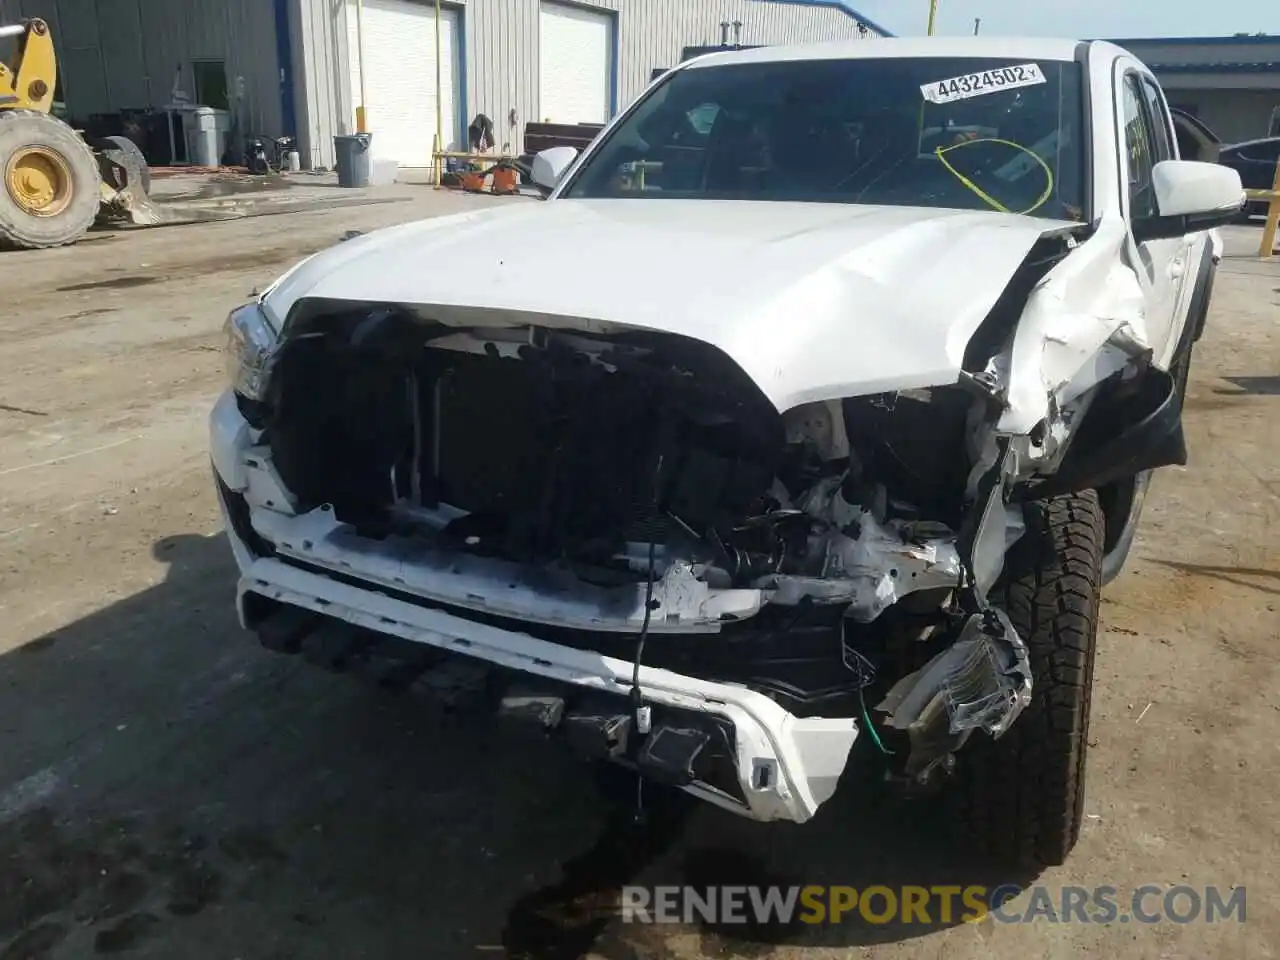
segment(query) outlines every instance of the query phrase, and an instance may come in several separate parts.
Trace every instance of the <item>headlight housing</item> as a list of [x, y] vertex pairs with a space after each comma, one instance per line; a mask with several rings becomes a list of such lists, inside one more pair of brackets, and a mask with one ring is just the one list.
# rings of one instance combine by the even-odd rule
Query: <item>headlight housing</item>
[[278, 346], [278, 336], [257, 302], [238, 307], [230, 313], [224, 325], [226, 337], [226, 367], [230, 384], [237, 393], [251, 400], [262, 401], [265, 397]]

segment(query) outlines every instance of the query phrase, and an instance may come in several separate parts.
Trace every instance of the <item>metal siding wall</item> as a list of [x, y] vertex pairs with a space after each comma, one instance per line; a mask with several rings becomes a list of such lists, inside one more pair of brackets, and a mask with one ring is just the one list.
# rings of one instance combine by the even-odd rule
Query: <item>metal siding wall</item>
[[74, 97], [83, 104], [86, 113], [104, 112], [110, 109], [108, 72], [104, 64], [98, 33], [98, 20], [94, 0], [58, 0], [57, 7], [61, 32], [55, 35], [60, 69], [64, 75], [64, 89], [69, 100]]
[[[267, 0], [189, 0], [179, 3], [168, 0], [135, 0], [141, 12], [142, 59], [149, 79], [149, 104], [160, 107], [169, 101], [176, 74], [180, 67], [182, 88], [191, 96], [195, 95], [192, 60], [224, 60], [231, 106], [242, 137], [250, 133], [276, 135], [281, 131], [280, 80], [276, 63], [274, 10]], [[96, 0], [103, 9], [122, 0]], [[136, 62], [118, 65], [123, 69], [138, 69]], [[236, 97], [241, 80], [244, 97]]]
[[[789, 43], [858, 38], [857, 22], [837, 9], [756, 0], [568, 0], [584, 7], [615, 11], [619, 18], [617, 72], [619, 110], [626, 107], [647, 85], [652, 68], [675, 66], [685, 46], [720, 43], [720, 21], [742, 20], [742, 43]], [[446, 0], [444, 5], [461, 10], [464, 29], [466, 103], [462, 112], [464, 123], [481, 112], [493, 119], [498, 145], [521, 151], [525, 121], [538, 119], [539, 37], [539, 0]], [[332, 166], [332, 135], [344, 131], [351, 107], [343, 0], [293, 0], [291, 25], [295, 46], [295, 87], [298, 92], [300, 150], [313, 166]]]
[[140, 6], [135, 2], [120, 2], [115, 5], [111, 16], [99, 15], [99, 33], [102, 57], [107, 76], [106, 92], [111, 103], [116, 109], [144, 106], [151, 103], [152, 82], [145, 59]]
[[[128, 108], [161, 107], [169, 101], [176, 69], [181, 65], [183, 87], [194, 95], [191, 61], [199, 58], [224, 60], [233, 109], [243, 134], [250, 131], [276, 135], [280, 131], [281, 117], [273, 8], [266, 0], [12, 0], [5, 0], [0, 10], [6, 22], [35, 15], [48, 20], [54, 33], [69, 107], [77, 116]], [[236, 77], [244, 77], [244, 98], [235, 102]]]
[[773, 3], [766, 0], [628, 0], [621, 15], [620, 87], [619, 107], [624, 107], [648, 85], [652, 69], [676, 65], [685, 46], [720, 44], [721, 40], [720, 22], [742, 21], [740, 41], [744, 44], [782, 44], [857, 39], [859, 34], [855, 20], [841, 11], [828, 7], [809, 7], [792, 3]]
[[[513, 130], [520, 130], [530, 110], [528, 94], [538, 83], [537, 58], [526, 54], [537, 51], [538, 7], [536, 0], [473, 0], [464, 10], [464, 27], [466, 39], [467, 102], [462, 112], [467, 122], [479, 112], [492, 118], [498, 148], [514, 149]], [[510, 123], [510, 113], [513, 108], [518, 114], [515, 128]]]
[[1218, 44], [1184, 43], [1156, 40], [1134, 42], [1127, 49], [1146, 64], [1209, 64], [1232, 63], [1259, 63], [1280, 61], [1280, 38], [1270, 42], [1261, 41], [1241, 44]]
[[346, 119], [352, 112], [352, 97], [349, 80], [346, 15], [346, 0], [294, 0], [290, 21], [295, 53], [294, 66], [298, 116], [299, 150], [304, 164], [312, 168], [332, 167], [334, 163], [333, 136], [352, 132]]
[[210, 18], [219, 8], [224, 17], [225, 41], [221, 50], [210, 52], [213, 57], [226, 57], [228, 80], [234, 96], [238, 77], [243, 79], [244, 96], [238, 107], [242, 127], [241, 136], [253, 133], [275, 137], [282, 134], [281, 81], [276, 44], [275, 10], [270, 0], [234, 0], [217, 4], [210, 0], [202, 0], [201, 5]]
[[[524, 123], [540, 119], [538, 98], [540, 69], [539, 0], [470, 0], [464, 6], [468, 79], [468, 100], [464, 114], [466, 121], [482, 112], [493, 120], [498, 147], [509, 144], [508, 150], [522, 151]], [[620, 0], [571, 0], [575, 5], [602, 10], [618, 11]], [[511, 114], [514, 109], [516, 122], [511, 124]], [[638, 0], [621, 0], [631, 4]]]
[[[648, 85], [651, 69], [676, 65], [685, 46], [720, 43], [720, 21], [742, 20], [742, 43], [789, 43], [858, 38], [857, 22], [837, 9], [756, 0], [570, 0], [582, 6], [615, 11], [619, 18], [617, 61], [618, 107], [623, 109]], [[465, 3], [466, 65], [468, 73], [466, 119], [483, 112], [494, 121], [499, 146], [508, 142], [516, 152], [522, 149], [524, 122], [539, 119], [538, 86], [540, 59], [538, 28], [539, 0], [469, 0]], [[516, 111], [516, 124], [510, 124], [510, 112]]]
[[1245, 90], [1177, 89], [1174, 81], [1165, 84], [1165, 93], [1172, 105], [1193, 105], [1198, 108], [1195, 114], [1227, 144], [1266, 137], [1272, 110], [1280, 106], [1280, 90]]

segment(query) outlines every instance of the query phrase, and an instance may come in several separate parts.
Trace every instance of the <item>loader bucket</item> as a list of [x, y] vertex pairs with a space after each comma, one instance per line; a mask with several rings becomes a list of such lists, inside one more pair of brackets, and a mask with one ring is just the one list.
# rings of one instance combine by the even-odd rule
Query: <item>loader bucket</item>
[[126, 222], [141, 226], [157, 225], [165, 222], [161, 213], [139, 186], [132, 184], [121, 189], [114, 189], [104, 181], [98, 219], [99, 223]]
[[99, 224], [150, 226], [188, 224], [244, 218], [247, 212], [242, 206], [217, 208], [188, 203], [154, 203], [149, 196], [149, 171], [141, 151], [124, 137], [108, 137], [91, 142], [100, 172], [100, 202], [97, 220]]
[[102, 141], [94, 145], [101, 176], [99, 222], [128, 222], [143, 226], [157, 225], [165, 220], [150, 199], [147, 192], [145, 166], [140, 151], [121, 149], [111, 141]]

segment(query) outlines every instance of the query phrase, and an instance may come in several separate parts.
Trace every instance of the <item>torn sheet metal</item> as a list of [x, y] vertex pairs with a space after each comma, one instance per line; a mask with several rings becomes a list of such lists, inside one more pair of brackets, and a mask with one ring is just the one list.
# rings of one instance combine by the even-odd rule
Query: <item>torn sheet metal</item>
[[772, 574], [755, 585], [772, 591], [771, 602], [792, 606], [805, 598], [818, 603], [849, 603], [849, 615], [858, 622], [871, 622], [905, 595], [925, 589], [951, 589], [960, 585], [963, 569], [952, 531], [942, 525], [889, 521], [881, 524], [869, 510], [846, 502], [841, 492], [844, 474], [819, 482], [800, 501], [798, 506], [817, 522], [809, 541], [808, 576]]
[[998, 422], [998, 432], [1008, 435], [1027, 435], [1041, 422], [1052, 421], [1055, 407], [1063, 407], [1097, 384], [1150, 353], [1150, 333], [1144, 311], [1145, 297], [1136, 275], [1123, 256], [1125, 233], [1120, 227], [1102, 228], [1047, 274], [1029, 298], [1007, 356], [999, 365], [1004, 374], [1008, 407]]
[[1032, 675], [1027, 648], [1003, 610], [992, 608], [970, 617], [957, 641], [919, 670], [898, 680], [877, 709], [887, 714], [886, 726], [908, 733], [912, 747], [904, 770], [908, 776], [924, 782], [957, 751], [975, 730], [983, 730], [997, 738], [1003, 735], [1031, 702]]
[[1020, 457], [1008, 440], [1001, 440], [993, 444], [996, 452], [986, 472], [974, 482], [973, 506], [962, 527], [959, 543], [960, 554], [968, 561], [969, 581], [976, 592], [978, 603], [985, 608], [989, 593], [1003, 572], [1005, 559], [1010, 548], [1026, 531], [1021, 506], [1008, 503], [1008, 491], [1016, 477]]

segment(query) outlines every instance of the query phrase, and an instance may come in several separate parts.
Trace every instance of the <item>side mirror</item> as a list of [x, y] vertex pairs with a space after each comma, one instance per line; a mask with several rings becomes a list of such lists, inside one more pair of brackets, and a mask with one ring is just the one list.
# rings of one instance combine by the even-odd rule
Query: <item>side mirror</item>
[[535, 184], [549, 192], [555, 189], [564, 173], [577, 158], [578, 150], [572, 147], [562, 146], [547, 149], [539, 152], [533, 158], [530, 175]]
[[1175, 238], [1235, 222], [1245, 204], [1245, 194], [1239, 174], [1233, 169], [1216, 164], [1197, 161], [1169, 160], [1155, 164], [1152, 175], [1152, 185], [1159, 215], [1134, 220], [1132, 227], [1135, 241], [1142, 242], [1150, 240]]

